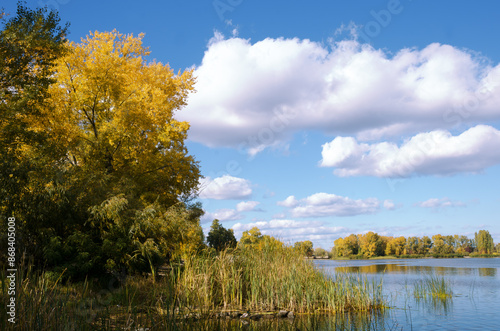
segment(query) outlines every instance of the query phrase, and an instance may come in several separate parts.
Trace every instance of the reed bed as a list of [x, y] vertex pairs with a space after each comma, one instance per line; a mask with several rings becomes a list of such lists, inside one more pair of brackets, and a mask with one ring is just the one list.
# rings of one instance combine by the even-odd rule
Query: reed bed
[[380, 283], [370, 282], [358, 275], [338, 273], [332, 279], [315, 268], [310, 261], [306, 260], [297, 252], [287, 247], [278, 247], [259, 250], [244, 249], [232, 251], [226, 250], [216, 256], [204, 255], [193, 256], [185, 261], [185, 269], [178, 275], [176, 296], [180, 307], [196, 307], [203, 311], [210, 311], [214, 309], [230, 310], [271, 311], [283, 309], [300, 313], [323, 312], [370, 311], [383, 309], [384, 305]]
[[452, 292], [451, 287], [448, 280], [443, 277], [432, 275], [422, 280], [418, 281], [414, 284], [414, 297], [418, 299], [436, 298], [437, 299], [447, 299], [452, 297]]
[[[15, 324], [9, 322], [5, 304], [0, 306], [0, 330], [140, 330], [145, 328], [164, 330], [183, 330], [191, 327], [192, 330], [210, 330], [207, 324], [199, 323], [195, 326], [194, 321], [184, 321], [180, 319], [174, 305], [174, 296], [175, 290], [172, 281], [168, 279], [154, 281], [152, 277], [146, 277], [140, 276], [130, 277], [122, 284], [112, 280], [107, 285], [86, 281], [74, 284], [68, 282], [63, 285], [60, 281], [61, 275], [55, 277], [50, 273], [35, 273], [28, 267], [19, 269], [16, 280], [16, 315]], [[6, 283], [2, 281], [0, 293], [1, 301], [6, 303], [9, 297], [7, 291]], [[4, 272], [1, 278], [5, 279]]]
[[16, 324], [8, 322], [9, 315], [7, 315], [6, 304], [9, 297], [7, 285], [5, 281], [5, 272], [2, 272], [1, 296], [3, 303], [0, 308], [0, 329], [5, 330], [12, 328], [19, 330], [41, 330], [45, 329], [70, 330], [76, 325], [86, 325], [89, 317], [92, 313], [92, 300], [86, 300], [89, 293], [87, 291], [89, 285], [85, 282], [78, 286], [70, 287], [64, 286], [59, 283], [60, 277], [55, 279], [48, 273], [44, 274], [34, 273], [31, 267], [27, 266], [18, 269], [16, 280]]
[[[207, 251], [186, 259], [183, 266], [174, 268], [164, 277], [157, 278], [141, 276], [130, 276], [123, 282], [111, 281], [104, 286], [93, 281], [86, 281], [74, 284], [70, 282], [60, 283], [63, 275], [35, 272], [29, 267], [19, 267], [16, 281], [16, 325], [7, 322], [6, 305], [0, 305], [0, 330], [35, 330], [139, 330], [143, 328], [177, 330], [201, 330], [224, 329], [226, 324], [218, 322], [214, 317], [221, 312], [275, 312], [280, 309], [300, 313], [335, 313], [336, 318], [352, 312], [369, 314], [382, 311], [384, 306], [380, 283], [369, 282], [360, 276], [341, 273], [328, 277], [292, 249], [286, 248], [265, 248], [261, 250], [249, 249], [228, 250], [215, 254]], [[1, 302], [7, 302], [8, 298], [6, 282], [1, 282]], [[275, 325], [269, 321], [261, 325]]]

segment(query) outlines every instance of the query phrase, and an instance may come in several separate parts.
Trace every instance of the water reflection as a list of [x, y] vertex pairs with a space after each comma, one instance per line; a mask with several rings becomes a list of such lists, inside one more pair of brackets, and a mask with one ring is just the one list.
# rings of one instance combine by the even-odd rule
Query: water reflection
[[483, 276], [496, 277], [497, 273], [497, 269], [491, 268], [478, 268], [479, 274], [481, 276]]
[[434, 266], [421, 266], [397, 264], [370, 264], [372, 265], [354, 266], [339, 266], [335, 268], [337, 271], [344, 272], [374, 274], [390, 273], [399, 274], [429, 274], [433, 273], [438, 275], [447, 276], [472, 276], [476, 275], [483, 276], [496, 277], [497, 273], [497, 268], [465, 268]]
[[390, 315], [387, 311], [373, 314], [367, 313], [354, 313], [319, 315], [298, 315], [293, 319], [283, 318], [285, 319], [273, 319], [267, 320], [265, 319], [258, 321], [236, 319], [238, 320], [209, 320], [186, 323], [178, 326], [180, 330], [225, 330], [229, 331], [236, 330], [274, 330], [288, 330], [292, 331], [301, 330], [380, 330], [394, 330], [399, 325]]
[[452, 312], [453, 305], [453, 301], [451, 297], [429, 297], [423, 298], [415, 297], [415, 303], [419, 309], [425, 310], [430, 314], [437, 314], [446, 316]]
[[[361, 276], [366, 275], [368, 279], [383, 280], [383, 293], [390, 307], [383, 318], [382, 326], [378, 325], [379, 329], [406, 330], [499, 330], [500, 316], [498, 309], [500, 302], [500, 259], [490, 259], [469, 258], [465, 259], [407, 259], [383, 260], [315, 261], [316, 265], [332, 276], [337, 272], [360, 273]], [[419, 292], [415, 296], [415, 285], [431, 279], [438, 280], [443, 278], [453, 296], [431, 296], [432, 290], [427, 291], [426, 297], [423, 292]], [[444, 291], [435, 291], [440, 294]], [[395, 326], [390, 329], [389, 325]], [[361, 330], [368, 328], [357, 328]]]

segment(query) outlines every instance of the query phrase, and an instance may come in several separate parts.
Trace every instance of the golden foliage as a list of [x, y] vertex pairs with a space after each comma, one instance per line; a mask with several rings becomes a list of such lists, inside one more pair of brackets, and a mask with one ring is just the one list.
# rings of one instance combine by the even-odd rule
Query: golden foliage
[[150, 204], [159, 197], [162, 202], [174, 203], [179, 195], [191, 191], [197, 187], [199, 172], [193, 158], [188, 155], [184, 144], [190, 124], [175, 120], [174, 113], [185, 105], [188, 94], [193, 91], [194, 78], [189, 70], [175, 76], [169, 66], [154, 61], [147, 64], [144, 57], [150, 53], [142, 44], [143, 33], [138, 36], [120, 34], [116, 31], [92, 33], [79, 43], [69, 43], [70, 52], [59, 60], [56, 67], [56, 83], [49, 87], [49, 104], [44, 113], [31, 124], [32, 130], [49, 130], [61, 146], [67, 150], [66, 161], [67, 167], [78, 167], [86, 171], [99, 172], [132, 179], [143, 186], [142, 198]]

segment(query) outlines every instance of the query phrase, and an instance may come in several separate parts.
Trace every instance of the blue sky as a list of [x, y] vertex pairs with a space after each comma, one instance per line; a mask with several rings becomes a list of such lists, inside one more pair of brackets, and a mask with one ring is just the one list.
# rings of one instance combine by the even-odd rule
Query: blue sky
[[[477, 4], [466, 1], [346, 1], [318, 0], [313, 2], [228, 0], [206, 1], [117, 1], [42, 0], [26, 2], [29, 7], [46, 5], [59, 11], [62, 20], [71, 22], [69, 40], [78, 41], [92, 31], [109, 31], [116, 29], [122, 33], [145, 33], [144, 44], [150, 46], [151, 58], [169, 64], [176, 71], [193, 67], [198, 78], [197, 93], [190, 97], [188, 106], [178, 113], [177, 118], [192, 122], [188, 150], [199, 160], [204, 177], [200, 197], [206, 211], [202, 225], [207, 231], [213, 218], [218, 217], [225, 227], [233, 228], [237, 236], [254, 226], [287, 242], [311, 240], [316, 247], [331, 248], [335, 239], [354, 233], [373, 231], [383, 235], [410, 236], [461, 234], [471, 238], [480, 228], [489, 230], [497, 244], [500, 240], [500, 196], [498, 188], [500, 176], [500, 45], [494, 38], [500, 31], [499, 4], [493, 1]], [[15, 13], [15, 3], [2, 4], [7, 12]]]

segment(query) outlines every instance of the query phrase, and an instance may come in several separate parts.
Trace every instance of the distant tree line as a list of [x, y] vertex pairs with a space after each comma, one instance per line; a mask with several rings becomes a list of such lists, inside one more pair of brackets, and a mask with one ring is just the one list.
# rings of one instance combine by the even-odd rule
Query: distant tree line
[[[232, 229], [226, 229], [221, 225], [219, 220], [214, 219], [210, 230], [207, 236], [207, 243], [209, 247], [217, 251], [223, 250], [227, 248], [239, 248], [261, 250], [265, 248], [278, 248], [286, 246], [283, 242], [271, 236], [262, 234], [258, 227], [254, 227], [249, 230], [243, 232], [242, 236], [238, 242], [235, 237]], [[308, 258], [318, 254], [325, 255], [329, 254], [323, 249], [313, 250], [313, 243], [307, 240], [303, 241], [295, 242], [292, 248]]]
[[406, 237], [402, 236], [396, 237], [382, 236], [376, 233], [370, 231], [365, 234], [352, 234], [344, 238], [340, 238], [334, 241], [334, 246], [331, 253], [332, 257], [360, 257], [367, 258], [381, 256], [402, 256], [413, 255], [417, 256], [438, 255], [450, 255], [491, 254], [496, 252], [500, 252], [500, 244], [495, 246], [491, 234], [486, 230], [481, 230], [475, 234], [473, 240], [463, 235], [445, 235], [437, 234], [431, 237], [426, 236], [420, 237]]
[[[350, 258], [366, 258], [386, 256], [410, 257], [431, 256], [465, 256], [477, 254], [491, 254], [500, 253], [500, 243], [495, 246], [491, 234], [486, 230], [481, 230], [475, 234], [473, 240], [463, 235], [445, 235], [437, 234], [431, 237], [426, 236], [420, 237], [411, 236], [407, 237], [401, 236], [397, 237], [383, 236], [371, 231], [364, 234], [352, 234], [344, 238], [340, 238], [334, 241], [334, 246], [330, 253], [319, 247], [314, 249], [311, 241], [299, 241], [290, 246], [306, 257], [324, 257], [337, 258], [341, 257]], [[229, 248], [248, 248], [261, 250], [265, 247], [282, 247], [286, 244], [268, 235], [263, 235], [257, 227], [244, 231], [238, 242], [235, 237], [232, 229], [226, 229], [220, 224], [219, 220], [215, 219], [207, 236], [207, 245], [217, 251]]]

